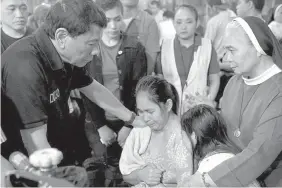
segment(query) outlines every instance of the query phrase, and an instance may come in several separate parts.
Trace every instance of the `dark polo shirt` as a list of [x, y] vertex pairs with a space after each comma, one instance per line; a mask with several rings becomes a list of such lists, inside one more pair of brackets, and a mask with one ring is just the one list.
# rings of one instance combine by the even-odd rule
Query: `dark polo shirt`
[[159, 33], [158, 27], [153, 17], [146, 12], [142, 10], [138, 10], [137, 14], [132, 20], [129, 24], [127, 28], [125, 29], [125, 33], [130, 36], [136, 36], [141, 43], [149, 54], [158, 52], [160, 51], [159, 38], [160, 38]]
[[[2, 120], [2, 127], [12, 127], [12, 125], [20, 129], [26, 129], [41, 126], [47, 123], [48, 129], [48, 138], [57, 137], [61, 137], [61, 131], [67, 126], [66, 123], [69, 116], [68, 100], [71, 89], [83, 87], [91, 84], [93, 80], [87, 73], [84, 68], [75, 67], [67, 63], [63, 62], [48, 36], [41, 27], [33, 34], [20, 40], [5, 51], [2, 55], [2, 92], [8, 102], [6, 102], [4, 107], [1, 102], [2, 112], [5, 111], [5, 120]], [[52, 146], [52, 138], [50, 142]]]

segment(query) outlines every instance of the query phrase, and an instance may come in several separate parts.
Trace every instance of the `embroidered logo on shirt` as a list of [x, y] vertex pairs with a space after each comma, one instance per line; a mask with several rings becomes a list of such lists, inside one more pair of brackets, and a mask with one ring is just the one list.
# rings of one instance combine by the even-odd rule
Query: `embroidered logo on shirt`
[[50, 104], [54, 102], [60, 97], [60, 93], [59, 89], [57, 89], [52, 93], [50, 95]]

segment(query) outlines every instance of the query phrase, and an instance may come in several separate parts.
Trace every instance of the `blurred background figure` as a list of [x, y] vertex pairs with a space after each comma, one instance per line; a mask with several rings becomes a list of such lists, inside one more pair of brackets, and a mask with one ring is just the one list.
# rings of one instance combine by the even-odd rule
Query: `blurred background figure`
[[172, 11], [166, 10], [163, 14], [163, 21], [159, 23], [160, 37], [160, 44], [162, 44], [162, 41], [166, 39], [170, 39], [175, 37], [176, 32], [173, 24], [174, 14]]
[[239, 0], [222, 0], [223, 5], [224, 4], [227, 4], [228, 5], [230, 10], [231, 10], [235, 13], [238, 14], [236, 12], [236, 8], [238, 1]]
[[27, 1], [25, 0], [2, 0], [1, 3], [1, 18], [2, 22], [1, 35], [1, 54], [12, 44], [16, 41], [32, 33], [31, 29], [27, 27], [28, 10]]
[[43, 24], [50, 7], [51, 6], [49, 6], [42, 4], [40, 5], [38, 5], [34, 10], [33, 14], [31, 16], [30, 15], [28, 19], [28, 23], [27, 25], [34, 30], [35, 30], [41, 26]]
[[150, 9], [144, 9], [144, 11], [148, 13], [150, 15], [152, 15], [152, 13]]
[[154, 0], [150, 2], [149, 6], [150, 12], [151, 10], [152, 15], [155, 19], [156, 23], [159, 25], [160, 22], [163, 21], [163, 16], [164, 10], [162, 10], [162, 7], [160, 2], [156, 0]]
[[[161, 5], [161, 10], [165, 11], [166, 10], [172, 11], [174, 12], [177, 7], [183, 4], [189, 4], [194, 6], [197, 10], [199, 14], [199, 26], [196, 31], [202, 35], [204, 35], [206, 28], [207, 21], [211, 18], [211, 16], [206, 14], [207, 3], [206, 0], [143, 0], [137, 2], [138, 9], [143, 10], [150, 14], [151, 15], [153, 14], [151, 8], [151, 2], [156, 1]], [[261, 13], [264, 20], [269, 21], [270, 15], [274, 12], [273, 8], [282, 3], [282, 0], [267, 0], [265, 2]], [[29, 8], [30, 6], [30, 10], [34, 10], [34, 8], [41, 4], [50, 6], [56, 2], [56, 0], [26, 0], [28, 5]], [[222, 0], [223, 5], [224, 4], [228, 4], [229, 5], [229, 9], [236, 13], [236, 7], [240, 2], [240, 0]], [[254, 0], [246, 0], [246, 2], [250, 2]], [[255, 1], [260, 2], [256, 0], [255, 0]]]
[[273, 20], [271, 20], [270, 24], [269, 22], [269, 27], [275, 36], [278, 40], [281, 45], [282, 45], [282, 4], [281, 4], [279, 5], [275, 8], [275, 10], [273, 16]]
[[50, 7], [56, 3], [58, 1], [56, 0], [44, 0], [41, 5], [44, 5]]
[[262, 16], [262, 12], [265, 2], [265, 0], [238, 0], [238, 3], [236, 9], [237, 13], [239, 17], [253, 16], [258, 17], [264, 20]]
[[211, 40], [216, 51], [221, 72], [220, 73], [220, 86], [218, 94], [216, 98], [216, 102], [220, 102], [219, 101], [223, 94], [224, 89], [229, 80], [233, 74], [233, 72], [230, 66], [230, 63], [226, 63], [222, 62], [222, 59], [226, 50], [223, 47], [223, 38], [227, 24], [231, 21], [236, 17], [236, 14], [231, 10], [233, 2], [232, 0], [225, 0], [223, 4], [223, 0], [207, 0], [207, 9], [206, 15], [210, 18], [207, 23], [205, 35], [205, 37]]
[[138, 2], [138, 6], [141, 10], [145, 10], [148, 9], [149, 4], [151, 0], [142, 0]]
[[148, 75], [153, 73], [154, 71], [157, 59], [157, 56], [160, 51], [159, 40], [159, 30], [156, 22], [152, 16], [148, 13], [138, 7], [139, 0], [121, 0], [121, 2], [123, 6], [124, 13], [123, 14], [123, 20], [124, 22], [123, 31], [130, 36], [134, 36], [138, 38], [138, 39], [145, 48], [146, 52], [147, 62], [147, 73]]
[[34, 19], [37, 26], [38, 27], [39, 27], [43, 24], [47, 14], [49, 10], [49, 7], [44, 5], [40, 5], [36, 7], [33, 14]]
[[208, 38], [212, 41], [218, 56], [219, 61], [221, 61], [220, 59], [223, 57], [224, 51], [222, 43], [223, 39], [223, 36], [225, 32], [226, 25], [236, 17], [236, 15], [231, 9], [231, 8], [227, 2], [225, 1], [227, 3], [222, 3], [222, 0], [207, 0], [207, 13], [206, 13], [210, 18], [207, 24], [206, 28], [205, 37]]
[[277, 7], [281, 4], [282, 4], [282, 0], [268, 0], [270, 1], [266, 1], [265, 4], [263, 12], [263, 15], [268, 24], [272, 22], [274, 19], [274, 13]]

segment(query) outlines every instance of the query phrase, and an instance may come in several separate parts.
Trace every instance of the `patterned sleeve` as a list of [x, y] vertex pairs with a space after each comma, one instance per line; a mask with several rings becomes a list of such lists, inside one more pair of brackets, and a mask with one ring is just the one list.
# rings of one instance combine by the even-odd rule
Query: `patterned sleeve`
[[190, 177], [193, 173], [193, 157], [192, 153], [189, 153], [187, 156], [187, 165], [188, 163], [190, 164], [186, 167], [179, 168], [177, 172], [177, 186], [179, 187], [183, 187], [183, 185], [188, 185], [185, 182], [189, 180]]
[[176, 142], [174, 143], [169, 142], [168, 147], [168, 148], [172, 148], [172, 150], [167, 152], [169, 157], [173, 157], [175, 162], [177, 179], [177, 185], [180, 186], [182, 185], [186, 178], [190, 177], [193, 173], [193, 154], [192, 145], [190, 141], [190, 140], [183, 138], [184, 137], [180, 134], [181, 135], [176, 134], [176, 139], [175, 137]]

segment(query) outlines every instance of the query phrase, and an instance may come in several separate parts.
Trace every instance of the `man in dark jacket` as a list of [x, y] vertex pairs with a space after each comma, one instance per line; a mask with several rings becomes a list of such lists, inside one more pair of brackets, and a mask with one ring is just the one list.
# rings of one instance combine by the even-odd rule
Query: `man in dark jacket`
[[[107, 26], [104, 31], [99, 46], [100, 54], [96, 56], [95, 55], [92, 63], [88, 64], [88, 71], [96, 80], [102, 84], [109, 90], [129, 109], [133, 111], [135, 110], [135, 98], [134, 93], [135, 87], [139, 79], [147, 74], [147, 63], [145, 49], [136, 37], [128, 36], [121, 32], [123, 7], [119, 0], [102, 0], [97, 2], [104, 11], [108, 21]], [[112, 114], [105, 111], [89, 100], [84, 97], [85, 105], [87, 111], [86, 118], [86, 134], [91, 147], [96, 158], [103, 157], [105, 153], [105, 146], [107, 146], [108, 156], [118, 159], [121, 153], [121, 148], [124, 144], [130, 132], [132, 127], [127, 125]]]

